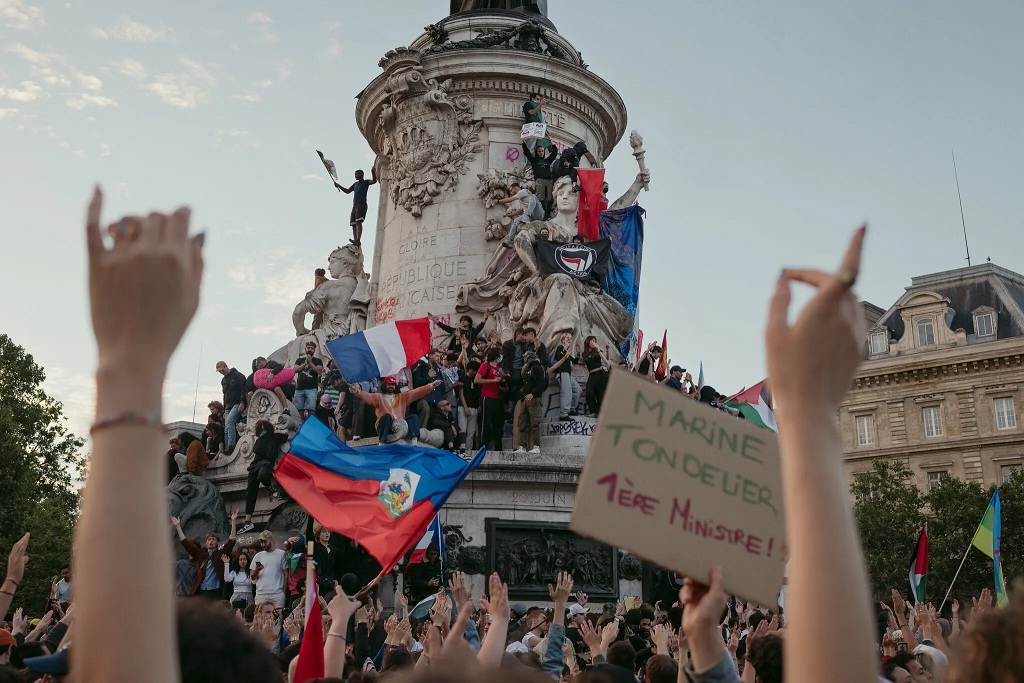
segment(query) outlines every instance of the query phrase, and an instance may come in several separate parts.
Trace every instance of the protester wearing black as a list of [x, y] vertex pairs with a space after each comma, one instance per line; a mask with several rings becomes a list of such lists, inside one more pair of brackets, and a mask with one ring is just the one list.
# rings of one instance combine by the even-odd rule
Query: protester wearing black
[[248, 465], [245, 510], [245, 523], [238, 533], [246, 533], [253, 529], [252, 516], [255, 509], [260, 483], [271, 492], [274, 498], [279, 498], [280, 494], [274, 486], [273, 472], [282, 446], [288, 439], [287, 433], [276, 433], [272, 424], [265, 420], [260, 420], [254, 427], [254, 432], [257, 436], [253, 448], [253, 461]]
[[[433, 351], [429, 354], [427, 362], [419, 361], [411, 368], [414, 389], [430, 384], [436, 380], [441, 380], [442, 376], [439, 352]], [[426, 424], [430, 417], [431, 409], [445, 394], [446, 389], [443, 382], [435, 387], [425, 396], [413, 404], [410, 408], [418, 414], [421, 426]]]
[[588, 372], [588, 377], [586, 385], [586, 403], [588, 411], [591, 415], [598, 415], [605, 393], [609, 377], [609, 370], [610, 364], [607, 357], [607, 353], [610, 349], [610, 345], [606, 345], [605, 353], [602, 353], [595, 336], [589, 336], [585, 341], [581, 361], [585, 366]]
[[573, 183], [573, 189], [577, 191], [579, 190], [577, 169], [580, 163], [582, 157], [588, 150], [585, 142], [581, 141], [576, 143], [573, 147], [565, 149], [558, 157], [552, 166], [552, 184], [563, 176], [569, 176]]
[[460, 316], [458, 328], [446, 324], [442, 322], [435, 316], [428, 313], [428, 317], [442, 330], [452, 335], [448, 343], [447, 348], [449, 352], [461, 353], [462, 349], [461, 337], [465, 335], [468, 341], [469, 346], [472, 347], [485, 325], [490, 314], [490, 311], [485, 311], [484, 318], [481, 323], [474, 325], [471, 317], [467, 315]]
[[522, 384], [520, 391], [523, 397], [518, 402], [522, 405], [517, 406], [518, 421], [515, 426], [518, 431], [519, 452], [527, 451], [534, 454], [540, 454], [539, 441], [539, 427], [542, 411], [542, 398], [548, 384], [548, 377], [536, 351], [527, 351], [524, 356], [525, 363], [522, 374]]
[[535, 154], [525, 142], [522, 145], [526, 158], [533, 172], [535, 186], [534, 188], [535, 194], [545, 210], [545, 215], [549, 215], [552, 209], [553, 199], [552, 165], [557, 158], [558, 150], [550, 140], [546, 138], [547, 146], [546, 153]]
[[446, 399], [442, 399], [433, 406], [426, 424], [427, 431], [440, 430], [443, 435], [443, 442], [440, 448], [447, 450], [453, 450], [464, 447], [466, 437], [460, 431], [450, 403]]
[[683, 389], [682, 380], [683, 376], [686, 371], [680, 366], [676, 365], [671, 367], [670, 372], [670, 377], [666, 379], [664, 383], [665, 385], [682, 393]]
[[241, 406], [245, 393], [246, 379], [244, 375], [235, 368], [229, 368], [223, 360], [217, 364], [217, 370], [222, 376], [221, 384], [225, 414], [225, 439], [226, 453], [230, 454], [234, 449], [237, 438], [237, 426], [241, 413]]
[[423, 561], [413, 565], [408, 569], [409, 589], [409, 602], [413, 605], [436, 593], [442, 584], [442, 573], [438, 545], [432, 542], [427, 548]]

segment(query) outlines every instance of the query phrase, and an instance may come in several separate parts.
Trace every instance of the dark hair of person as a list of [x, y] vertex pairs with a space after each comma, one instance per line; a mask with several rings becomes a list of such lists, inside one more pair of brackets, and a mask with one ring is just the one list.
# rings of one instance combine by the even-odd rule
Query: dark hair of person
[[450, 362], [457, 362], [459, 357], [459, 353], [450, 352], [446, 354], [446, 360]]
[[11, 649], [10, 662], [11, 666], [17, 669], [22, 669], [26, 668], [24, 664], [25, 659], [41, 656], [45, 656], [49, 654], [42, 642], [38, 641], [27, 642]]
[[411, 653], [406, 648], [392, 648], [385, 653], [382, 662], [381, 672], [396, 672], [411, 669], [415, 663]]
[[472, 326], [474, 322], [472, 318], [468, 315], [464, 315], [460, 317], [460, 322], [463, 321], [468, 322], [470, 326]]
[[530, 91], [529, 96], [530, 100], [535, 100], [539, 98], [539, 93], [535, 91]]
[[487, 351], [486, 360], [490, 363], [496, 362], [501, 355], [501, 349], [493, 347]]
[[783, 683], [783, 641], [779, 635], [773, 633], [750, 640], [747, 651], [746, 660], [753, 666], [759, 681], [763, 683]]
[[597, 341], [595, 336], [591, 335], [585, 338], [583, 345], [583, 352], [582, 356], [583, 360], [587, 360], [600, 354], [598, 348], [591, 348], [590, 344], [590, 340]]
[[623, 641], [615, 643], [608, 648], [607, 656], [607, 660], [609, 664], [620, 666], [627, 669], [632, 672], [636, 669], [636, 652], [633, 646], [627, 641]]
[[[244, 554], [251, 563], [251, 557], [249, 552], [245, 549], [241, 549], [231, 557], [229, 567], [232, 572], [240, 572], [241, 568], [239, 562], [239, 557]], [[249, 571], [250, 568], [248, 564], [246, 571]]]
[[253, 429], [254, 433], [258, 435], [260, 434], [261, 430], [266, 429], [270, 433], [274, 433], [274, 428], [272, 423], [266, 420], [260, 420], [254, 425]]
[[[663, 654], [658, 654], [651, 656], [646, 662], [645, 671], [646, 680], [650, 683], [675, 683], [678, 676], [678, 664], [670, 657]], [[760, 670], [755, 668], [756, 673], [760, 676]]]
[[466, 371], [468, 372], [471, 370], [475, 371], [479, 369], [481, 363], [477, 360], [469, 360], [466, 365]]
[[522, 332], [523, 336], [531, 334], [535, 336], [537, 334], [535, 329], [531, 327], [523, 327]]
[[[280, 675], [275, 656], [245, 628], [225, 605], [202, 600], [186, 599], [177, 600], [177, 631], [179, 663], [182, 683], [212, 682], [280, 683]], [[216, 633], [218, 637], [210, 638], [210, 633]]]
[[190, 444], [198, 440], [195, 436], [190, 433], [186, 431], [181, 431], [177, 437], [182, 447], [187, 449]]
[[282, 674], [287, 674], [291, 661], [298, 656], [301, 645], [301, 642], [297, 642], [290, 644], [283, 650], [277, 656], [279, 667]]
[[325, 277], [326, 275], [326, 270], [323, 268], [317, 268], [314, 273], [316, 276]]

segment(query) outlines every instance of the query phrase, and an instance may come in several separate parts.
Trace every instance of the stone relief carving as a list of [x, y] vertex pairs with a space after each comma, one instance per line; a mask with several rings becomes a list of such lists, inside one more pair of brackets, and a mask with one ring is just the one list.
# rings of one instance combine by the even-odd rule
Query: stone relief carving
[[452, 80], [439, 81], [423, 77], [420, 52], [406, 48], [398, 48], [387, 53], [380, 63], [386, 74], [386, 91], [390, 100], [382, 107], [380, 118], [385, 137], [384, 154], [391, 162], [387, 171], [392, 201], [408, 210], [415, 216], [421, 216], [423, 207], [432, 203], [443, 190], [454, 188], [460, 176], [466, 172], [467, 164], [481, 148], [479, 136], [483, 121], [472, 121], [473, 102], [471, 96], [451, 94]]
[[[225, 540], [229, 530], [229, 522], [222, 497], [212, 483], [203, 477], [185, 474], [176, 476], [166, 488], [171, 515], [179, 518], [186, 537], [192, 539], [202, 539], [208, 531], [212, 531], [219, 534]], [[174, 547], [175, 555], [176, 595], [189, 595], [195, 574], [195, 564], [175, 537]]]
[[457, 560], [457, 566], [458, 570], [470, 574], [484, 574], [487, 570], [487, 549], [481, 546], [465, 546], [459, 549]]
[[618, 572], [617, 551], [599, 542], [572, 534], [565, 524], [548, 524], [488, 519], [486, 523], [489, 554], [488, 573], [495, 570], [509, 586], [510, 598], [544, 598], [548, 596], [547, 585], [554, 582], [559, 571], [566, 571], [573, 575], [576, 586], [596, 599], [614, 598], [617, 594]]
[[[447, 33], [441, 26], [441, 32], [432, 29], [438, 25], [425, 27], [435, 45], [425, 50], [424, 54], [456, 50], [491, 48], [501, 47], [546, 55], [565, 61], [571, 61], [565, 52], [548, 39], [546, 27], [538, 20], [532, 19], [513, 27], [483, 33], [477, 37], [468, 40], [449, 42]], [[442, 33], [443, 39], [439, 39]]]
[[642, 579], [643, 573], [643, 563], [641, 559], [627, 552], [623, 552], [619, 561], [619, 575], [621, 579], [634, 581]]
[[[487, 209], [501, 206], [497, 202], [510, 196], [509, 187], [512, 182], [517, 182], [522, 186], [534, 192], [535, 186], [531, 168], [527, 166], [525, 170], [515, 171], [507, 171], [495, 169], [491, 169], [482, 174], [477, 174], [478, 179], [477, 194], [483, 201]], [[501, 217], [488, 217], [484, 230], [485, 239], [489, 241], [500, 240], [506, 236], [513, 218], [510, 214], [514, 211], [512, 205], [508, 205]]]

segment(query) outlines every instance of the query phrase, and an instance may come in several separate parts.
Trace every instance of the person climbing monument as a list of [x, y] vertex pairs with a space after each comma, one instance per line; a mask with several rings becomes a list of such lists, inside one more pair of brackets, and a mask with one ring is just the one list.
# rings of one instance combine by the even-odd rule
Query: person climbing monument
[[356, 246], [361, 246], [361, 238], [364, 220], [368, 209], [367, 198], [368, 188], [379, 181], [375, 163], [372, 168], [370, 181], [365, 179], [363, 170], [355, 170], [355, 183], [347, 188], [335, 182], [335, 186], [347, 194], [354, 193], [352, 210], [350, 216], [350, 224], [354, 235], [349, 241]]

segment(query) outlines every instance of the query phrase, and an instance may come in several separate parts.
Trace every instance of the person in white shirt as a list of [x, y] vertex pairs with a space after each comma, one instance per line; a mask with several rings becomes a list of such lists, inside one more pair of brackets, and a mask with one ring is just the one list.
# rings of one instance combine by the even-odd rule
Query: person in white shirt
[[71, 566], [67, 563], [62, 566], [60, 571], [61, 579], [55, 585], [52, 596], [57, 602], [64, 604], [72, 602]]
[[244, 601], [246, 607], [253, 604], [254, 600], [253, 593], [253, 582], [250, 576], [249, 557], [248, 551], [243, 550], [231, 560], [226, 554], [222, 558], [224, 562], [224, 581], [233, 585], [233, 591], [229, 602], [233, 607], [238, 600]]
[[250, 572], [251, 579], [255, 584], [255, 603], [272, 602], [277, 608], [283, 608], [285, 603], [284, 585], [285, 581], [284, 563], [285, 553], [283, 549], [275, 549], [275, 543], [272, 533], [266, 530], [260, 532], [259, 543], [262, 550], [252, 557], [252, 568]]

